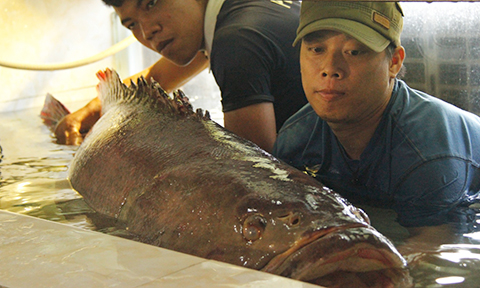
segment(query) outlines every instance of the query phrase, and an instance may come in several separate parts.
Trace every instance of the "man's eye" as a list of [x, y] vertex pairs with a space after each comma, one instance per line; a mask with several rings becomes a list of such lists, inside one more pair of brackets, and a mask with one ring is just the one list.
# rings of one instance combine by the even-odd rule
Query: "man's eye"
[[361, 51], [359, 50], [351, 50], [349, 54], [351, 54], [353, 56], [357, 56], [361, 54]]
[[309, 48], [309, 50], [315, 53], [321, 53], [323, 50], [323, 48], [317, 47], [311, 47], [313, 48]]
[[154, 1], [149, 1], [146, 6], [148, 10], [149, 9], [151, 8], [154, 7], [157, 2], [157, 0], [152, 0]]
[[130, 30], [132, 30], [134, 28], [135, 24], [133, 23], [129, 23], [131, 24], [126, 25], [126, 28]]

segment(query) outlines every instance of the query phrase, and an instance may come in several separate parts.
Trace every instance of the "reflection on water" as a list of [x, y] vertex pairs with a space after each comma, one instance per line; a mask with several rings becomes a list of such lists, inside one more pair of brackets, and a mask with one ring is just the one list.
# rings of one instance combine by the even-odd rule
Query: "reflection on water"
[[448, 245], [442, 245], [439, 249], [433, 250], [429, 253], [420, 253], [416, 255], [412, 255], [407, 260], [412, 263], [411, 274], [416, 280], [416, 287], [478, 287], [480, 280], [479, 269], [480, 271], [480, 245], [476, 244], [450, 244]]
[[[0, 209], [50, 220], [85, 229], [100, 231], [108, 234], [135, 239], [127, 231], [115, 226], [115, 222], [98, 215], [87, 206], [80, 195], [72, 190], [66, 178], [68, 165], [75, 152], [76, 147], [58, 145], [53, 142], [49, 131], [42, 123], [36, 110], [30, 110], [14, 113], [0, 114], [0, 144], [3, 149], [3, 158], [0, 164]], [[410, 266], [410, 272], [415, 282], [415, 287], [479, 287], [480, 279], [480, 233], [465, 234], [458, 242], [431, 248], [405, 256]], [[401, 243], [406, 236], [406, 230], [394, 223], [394, 214], [384, 209], [365, 209], [372, 217], [374, 226], [392, 239], [394, 243]]]
[[85, 229], [94, 230], [103, 229], [102, 225], [96, 225], [92, 222], [94, 211], [87, 206], [79, 194], [72, 190], [67, 179], [67, 166], [75, 153], [76, 147], [54, 144], [50, 135], [50, 131], [45, 127], [38, 116], [38, 111], [31, 110], [16, 113], [0, 114], [0, 144], [2, 148], [3, 159], [0, 165], [0, 209], [12, 212], [36, 217], [58, 222]]

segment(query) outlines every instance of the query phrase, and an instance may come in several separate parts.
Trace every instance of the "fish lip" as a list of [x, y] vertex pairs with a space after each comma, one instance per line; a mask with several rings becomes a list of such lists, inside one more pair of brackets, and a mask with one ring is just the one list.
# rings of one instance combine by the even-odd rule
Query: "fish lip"
[[[320, 269], [315, 269], [315, 274], [309, 273], [309, 268], [313, 266], [317, 268], [333, 263], [335, 258], [342, 257], [341, 254], [347, 258], [352, 255], [367, 262], [371, 261], [373, 265], [378, 265], [378, 269], [371, 269], [366, 271], [378, 270], [391, 268], [398, 269], [404, 269], [406, 266], [406, 262], [400, 254], [394, 249], [394, 253], [388, 252], [393, 244], [381, 241], [380, 239], [385, 238], [381, 234], [371, 227], [360, 224], [348, 226], [336, 227], [325, 230], [316, 231], [307, 237], [296, 242], [291, 248], [275, 257], [261, 269], [261, 271], [289, 277], [295, 279], [306, 281], [311, 281], [340, 270], [352, 272], [366, 272], [355, 269], [361, 269], [352, 266], [350, 270], [338, 269], [331, 271], [323, 271]], [[329, 252], [322, 256], [318, 262], [311, 263], [302, 268], [297, 267], [292, 271], [287, 271], [287, 266], [292, 263], [296, 267], [295, 262], [309, 262], [302, 259], [309, 256], [309, 248], [321, 247], [324, 243], [328, 244], [328, 241], [337, 238], [341, 239], [350, 236], [354, 239], [348, 243], [348, 249], [333, 247], [327, 247]], [[360, 232], [365, 232], [367, 231], [371, 234], [373, 243], [363, 241], [355, 236]], [[373, 249], [378, 252], [370, 259], [361, 255]], [[386, 246], [379, 248], [374, 244], [380, 244]]]
[[162, 41], [157, 44], [155, 48], [158, 53], [161, 53], [166, 47], [167, 46], [171, 43], [172, 43], [174, 39], [172, 38], [170, 39], [169, 39]]

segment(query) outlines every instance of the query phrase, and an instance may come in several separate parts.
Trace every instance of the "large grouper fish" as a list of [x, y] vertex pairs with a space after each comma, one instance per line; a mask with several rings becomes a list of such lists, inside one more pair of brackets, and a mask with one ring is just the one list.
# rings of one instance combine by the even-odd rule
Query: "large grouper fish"
[[[97, 72], [99, 96], [102, 102], [102, 115], [79, 147], [68, 169], [68, 176], [72, 186], [96, 212], [112, 217], [124, 225], [143, 242], [209, 259], [213, 259], [326, 286], [357, 287], [404, 287], [410, 285], [406, 262], [389, 240], [372, 227], [366, 215], [337, 194], [306, 174], [278, 160], [252, 143], [228, 131], [210, 119], [208, 112], [194, 111], [183, 93], [178, 90], [171, 99], [155, 81], [148, 82], [141, 78], [127, 87], [115, 71], [108, 70]], [[49, 95], [42, 114], [47, 123], [52, 124], [50, 111], [54, 100]]]

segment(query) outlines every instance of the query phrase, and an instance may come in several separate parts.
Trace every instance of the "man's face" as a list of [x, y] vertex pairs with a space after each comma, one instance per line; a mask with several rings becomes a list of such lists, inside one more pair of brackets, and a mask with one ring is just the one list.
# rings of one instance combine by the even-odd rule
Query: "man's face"
[[305, 37], [302, 42], [300, 61], [301, 65], [302, 82], [307, 98], [315, 111], [321, 118], [330, 123], [345, 124], [361, 123], [365, 119], [375, 114], [382, 113], [390, 98], [393, 84], [392, 80], [398, 71], [391, 70], [391, 59], [387, 59], [386, 52], [377, 53], [355, 39], [345, 34], [334, 31], [320, 31]]
[[194, 0], [126, 0], [121, 7], [114, 7], [121, 20], [122, 24], [133, 32], [134, 36], [145, 46], [159, 53], [176, 64], [182, 66], [187, 64], [192, 60], [199, 50], [203, 49], [204, 29], [204, 17], [206, 1]]

